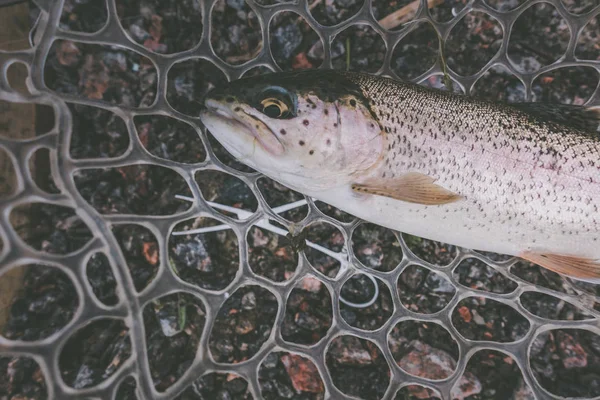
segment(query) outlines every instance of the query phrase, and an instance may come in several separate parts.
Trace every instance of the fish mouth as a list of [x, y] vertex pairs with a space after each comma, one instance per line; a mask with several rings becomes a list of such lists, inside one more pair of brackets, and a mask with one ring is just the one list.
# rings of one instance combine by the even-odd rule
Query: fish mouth
[[285, 150], [283, 145], [270, 127], [260, 119], [242, 110], [241, 115], [232, 111], [231, 108], [213, 99], [207, 99], [205, 102], [205, 108], [200, 114], [202, 120], [202, 115], [210, 115], [226, 121], [234, 128], [240, 128], [256, 140], [268, 152], [274, 155], [281, 155]]

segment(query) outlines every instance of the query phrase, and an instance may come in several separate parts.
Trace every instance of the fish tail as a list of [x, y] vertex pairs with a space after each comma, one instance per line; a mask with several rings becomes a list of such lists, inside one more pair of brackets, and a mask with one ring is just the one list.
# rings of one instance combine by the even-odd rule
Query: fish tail
[[596, 260], [589, 258], [549, 253], [540, 253], [528, 251], [520, 254], [519, 256], [524, 259], [552, 271], [575, 279], [593, 283], [600, 283], [600, 260]]

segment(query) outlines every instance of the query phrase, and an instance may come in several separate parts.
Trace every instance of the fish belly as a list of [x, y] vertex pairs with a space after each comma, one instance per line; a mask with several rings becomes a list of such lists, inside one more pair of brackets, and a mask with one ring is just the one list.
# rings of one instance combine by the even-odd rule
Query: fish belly
[[528, 250], [561, 254], [571, 254], [600, 260], [600, 251], [598, 243], [594, 238], [600, 235], [598, 231], [579, 235], [545, 226], [545, 224], [532, 225], [530, 221], [504, 220], [493, 206], [480, 208], [477, 203], [467, 200], [461, 204], [452, 204], [436, 206], [426, 206], [404, 202], [379, 196], [369, 196], [357, 195], [348, 188], [340, 188], [324, 193], [315, 194], [319, 199], [358, 217], [365, 220], [394, 230], [432, 240], [455, 245], [469, 249], [492, 252], [516, 256]]

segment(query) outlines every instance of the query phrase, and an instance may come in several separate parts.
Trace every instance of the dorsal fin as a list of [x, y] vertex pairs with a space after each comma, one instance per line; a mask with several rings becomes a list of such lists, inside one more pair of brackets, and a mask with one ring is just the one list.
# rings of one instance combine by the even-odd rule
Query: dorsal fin
[[577, 105], [541, 103], [512, 103], [511, 106], [516, 108], [540, 119], [547, 122], [552, 122], [578, 129], [587, 131], [596, 132], [600, 124], [600, 107], [589, 107]]

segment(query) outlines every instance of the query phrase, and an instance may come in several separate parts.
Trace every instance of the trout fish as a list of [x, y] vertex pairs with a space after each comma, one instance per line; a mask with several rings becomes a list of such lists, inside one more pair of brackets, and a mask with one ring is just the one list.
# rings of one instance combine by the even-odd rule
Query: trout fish
[[235, 81], [209, 92], [200, 115], [205, 126], [234, 157], [263, 174], [299, 192], [327, 203], [367, 221], [402, 232], [466, 248], [516, 256], [561, 274], [595, 283], [600, 281], [600, 135], [597, 131], [600, 120], [600, 109], [583, 106], [493, 102], [367, 74], [321, 70], [277, 73]]

